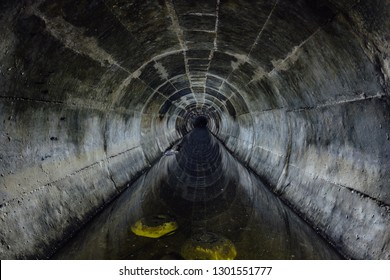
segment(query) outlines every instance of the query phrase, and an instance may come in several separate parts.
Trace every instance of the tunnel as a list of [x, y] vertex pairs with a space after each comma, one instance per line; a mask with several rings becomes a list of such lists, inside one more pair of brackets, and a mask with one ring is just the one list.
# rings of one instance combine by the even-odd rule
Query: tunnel
[[[0, 259], [99, 258], [181, 258], [180, 251], [163, 249], [181, 244], [190, 248], [186, 240], [234, 243], [238, 258], [390, 259], [390, 20], [390, 2], [386, 0], [143, 0], [1, 0], [0, 5]], [[131, 234], [130, 224], [147, 215], [165, 214], [174, 217], [182, 231], [155, 240]]]

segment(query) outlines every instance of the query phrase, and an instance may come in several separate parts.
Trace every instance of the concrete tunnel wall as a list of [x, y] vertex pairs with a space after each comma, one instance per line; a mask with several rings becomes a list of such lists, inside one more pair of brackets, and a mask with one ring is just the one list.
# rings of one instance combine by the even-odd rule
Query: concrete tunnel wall
[[182, 137], [191, 127], [190, 120], [199, 115], [208, 116], [210, 129], [237, 159], [258, 174], [267, 185], [347, 257], [361, 259], [390, 259], [390, 109], [389, 91], [390, 65], [389, 30], [390, 2], [377, 0], [317, 1], [313, 0], [235, 1], [222, 0], [182, 1], [123, 1], [119, 0], [93, 1], [19, 1], [3, 0], [0, 4], [0, 150], [0, 255], [1, 259], [45, 258], [51, 255], [64, 238], [71, 235], [159, 158], [162, 152]]

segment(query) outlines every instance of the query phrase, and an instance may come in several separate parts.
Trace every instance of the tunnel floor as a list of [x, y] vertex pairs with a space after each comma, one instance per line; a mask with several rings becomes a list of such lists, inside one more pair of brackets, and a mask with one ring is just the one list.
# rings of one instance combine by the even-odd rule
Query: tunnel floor
[[[151, 169], [140, 177], [113, 202], [59, 249], [51, 258], [55, 259], [277, 259], [341, 259], [341, 255], [313, 229], [272, 193], [265, 186], [257, 177], [238, 162], [205, 127], [196, 128], [171, 149], [165, 153]], [[133, 230], [136, 222], [149, 217], [168, 221], [175, 224], [168, 229], [167, 234], [157, 237], [143, 236]]]

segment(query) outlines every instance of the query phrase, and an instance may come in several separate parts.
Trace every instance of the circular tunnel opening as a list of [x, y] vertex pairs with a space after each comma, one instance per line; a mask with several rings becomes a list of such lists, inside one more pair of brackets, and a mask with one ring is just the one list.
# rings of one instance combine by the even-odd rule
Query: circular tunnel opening
[[194, 119], [193, 124], [194, 128], [203, 128], [207, 127], [208, 123], [208, 119], [204, 116], [199, 116]]
[[176, 119], [175, 128], [181, 135], [185, 135], [191, 131], [195, 128], [206, 128], [213, 133], [217, 134], [220, 128], [222, 118], [221, 116], [221, 112], [213, 106], [193, 107], [196, 105], [190, 105], [184, 110], [180, 111]]
[[[1, 258], [45, 257], [90, 219], [90, 214], [104, 207], [126, 189], [133, 190], [138, 177], [154, 167], [156, 172], [145, 186], [152, 186], [158, 176], [171, 179], [179, 198], [193, 196], [201, 209], [215, 209], [219, 205], [230, 205], [230, 193], [210, 187], [224, 172], [231, 176], [231, 166], [239, 166], [242, 186], [235, 186], [237, 196], [244, 199], [248, 193], [255, 210], [279, 213], [272, 202], [268, 210], [261, 201], [265, 197], [257, 186], [249, 186], [251, 182], [264, 181], [264, 187], [279, 197], [348, 258], [390, 258], [388, 207], [390, 203], [390, 155], [389, 38], [390, 1], [347, 0], [311, 1], [220, 1], [126, 1], [113, 5], [108, 1], [94, 1], [91, 6], [84, 1], [41, 0], [34, 4], [29, 1], [7, 1], [0, 5], [5, 16], [0, 18], [4, 40], [1, 46], [0, 143], [0, 194], [2, 211], [14, 214], [5, 216], [0, 220]], [[222, 193], [229, 195], [221, 204], [201, 199]], [[145, 188], [140, 186], [140, 194], [131, 199], [134, 209], [145, 196]], [[249, 232], [238, 227], [232, 239]], [[33, 234], [26, 234], [19, 227], [33, 230]], [[301, 237], [298, 226], [290, 231]], [[191, 141], [187, 146], [181, 141], [187, 136]], [[254, 230], [250, 235], [263, 242]], [[218, 153], [214, 142], [226, 152]], [[153, 216], [158, 208], [148, 207]], [[184, 182], [197, 187], [184, 188]], [[230, 218], [219, 220], [227, 225]], [[52, 222], [42, 224], [42, 217]], [[175, 170], [166, 166], [174, 162]], [[256, 211], [259, 217], [268, 216]]]

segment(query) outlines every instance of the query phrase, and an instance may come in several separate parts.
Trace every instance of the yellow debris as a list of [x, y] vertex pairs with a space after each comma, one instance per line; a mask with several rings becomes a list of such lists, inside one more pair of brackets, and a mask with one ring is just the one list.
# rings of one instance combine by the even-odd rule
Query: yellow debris
[[204, 232], [206, 233], [199, 233], [193, 236], [192, 236], [190, 240], [186, 241], [182, 248], [181, 252], [183, 257], [188, 260], [234, 260], [237, 254], [234, 244], [228, 239], [213, 233]]
[[177, 223], [170, 216], [164, 215], [156, 215], [154, 216], [146, 217], [139, 220], [134, 223], [131, 227], [132, 232], [137, 235], [152, 238], [158, 238], [162, 236], [166, 235], [175, 231], [178, 227]]

